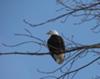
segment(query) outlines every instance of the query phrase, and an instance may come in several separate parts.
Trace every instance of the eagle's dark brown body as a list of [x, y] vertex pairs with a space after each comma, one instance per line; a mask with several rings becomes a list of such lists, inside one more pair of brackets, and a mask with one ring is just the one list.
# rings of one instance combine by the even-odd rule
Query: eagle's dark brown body
[[48, 48], [51, 53], [51, 54], [55, 61], [59, 64], [63, 63], [64, 59], [64, 55], [65, 49], [64, 41], [62, 37], [58, 35], [51, 35], [51, 37], [49, 38], [47, 42]]

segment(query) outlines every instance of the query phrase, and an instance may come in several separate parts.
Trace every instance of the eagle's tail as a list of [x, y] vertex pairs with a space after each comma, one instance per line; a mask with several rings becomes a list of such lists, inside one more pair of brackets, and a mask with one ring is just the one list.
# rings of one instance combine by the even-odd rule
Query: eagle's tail
[[64, 61], [64, 54], [62, 53], [60, 54], [53, 54], [52, 56], [54, 59], [58, 64], [62, 64]]

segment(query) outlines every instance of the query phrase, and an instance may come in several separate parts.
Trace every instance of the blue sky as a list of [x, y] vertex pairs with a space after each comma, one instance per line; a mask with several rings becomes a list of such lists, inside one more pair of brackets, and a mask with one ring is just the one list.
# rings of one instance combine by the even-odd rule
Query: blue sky
[[[55, 0], [14, 0], [0, 0], [0, 43], [12, 44], [14, 44], [24, 41], [30, 40], [29, 38], [21, 37], [17, 37], [13, 34], [16, 33], [26, 33], [24, 29], [25, 28], [26, 28], [31, 31], [33, 35], [39, 37], [44, 40], [47, 40], [48, 38], [49, 37], [45, 34], [51, 29], [55, 29], [64, 34], [66, 37], [71, 38], [72, 35], [74, 35], [74, 40], [77, 42], [84, 44], [89, 44], [98, 43], [100, 38], [99, 35], [100, 34], [95, 34], [90, 30], [91, 26], [95, 24], [94, 22], [87, 23], [80, 25], [75, 26], [74, 23], [78, 21], [78, 19], [76, 18], [72, 18], [72, 17], [67, 20], [66, 23], [60, 23], [61, 20], [57, 21], [44, 25], [40, 27], [33, 28], [23, 22], [23, 19], [26, 19], [33, 24], [41, 22], [60, 14], [60, 12], [56, 12], [57, 9], [60, 8], [58, 4], [57, 5]], [[39, 69], [43, 71], [50, 71], [60, 66], [54, 62], [54, 61], [51, 56], [26, 56], [13, 55], [9, 56], [1, 56], [0, 59], [0, 79], [38, 79], [43, 76], [45, 75], [38, 72], [37, 73], [37, 69]], [[39, 49], [39, 48], [40, 47], [33, 43], [29, 44], [26, 44], [18, 47], [10, 48], [4, 47], [0, 44], [0, 52], [12, 52], [14, 51], [33, 52]], [[97, 65], [94, 64], [89, 67], [79, 72], [75, 79], [87, 79], [91, 79], [91, 77], [95, 77], [96, 73], [98, 75], [100, 74], [98, 74], [100, 67]], [[45, 48], [43, 48], [41, 52], [47, 52], [49, 51]], [[91, 72], [89, 75], [87, 74], [90, 72]], [[87, 59], [91, 58], [91, 54], [90, 57]], [[78, 61], [77, 63], [79, 63]], [[78, 78], [77, 77], [78, 75]]]

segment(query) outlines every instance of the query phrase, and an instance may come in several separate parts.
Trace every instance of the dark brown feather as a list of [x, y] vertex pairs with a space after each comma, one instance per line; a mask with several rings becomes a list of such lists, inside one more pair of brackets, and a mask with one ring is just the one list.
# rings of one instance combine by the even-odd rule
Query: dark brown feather
[[49, 49], [51, 53], [56, 54], [60, 54], [65, 52], [65, 48], [64, 41], [61, 36], [55, 35], [53, 35], [48, 39], [47, 44]]

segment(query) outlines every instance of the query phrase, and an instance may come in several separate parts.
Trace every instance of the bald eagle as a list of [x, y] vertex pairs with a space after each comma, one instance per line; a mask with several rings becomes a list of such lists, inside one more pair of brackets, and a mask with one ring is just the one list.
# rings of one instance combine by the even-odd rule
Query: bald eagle
[[47, 33], [49, 36], [50, 36], [47, 42], [47, 45], [51, 55], [58, 64], [62, 64], [64, 60], [64, 56], [65, 48], [64, 40], [63, 39], [56, 30], [52, 30]]

